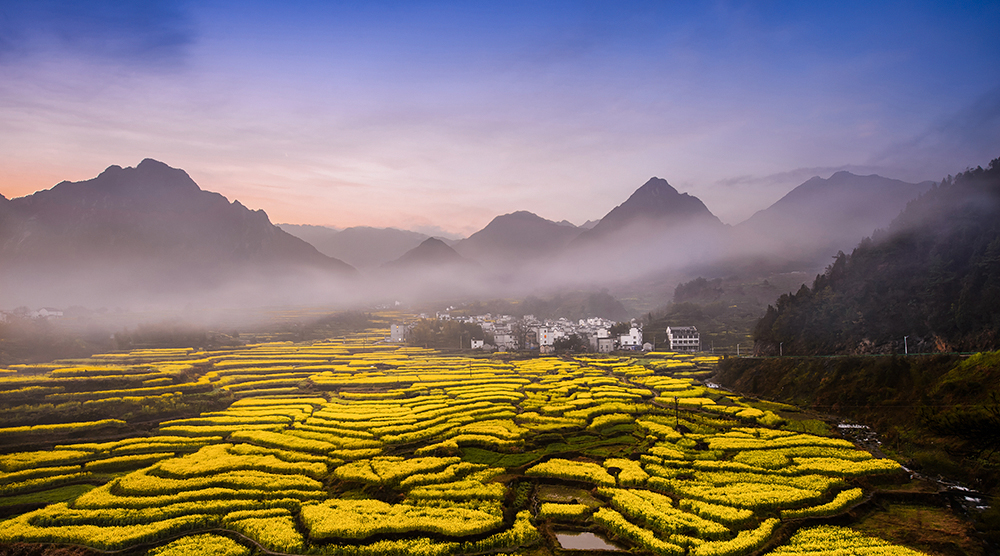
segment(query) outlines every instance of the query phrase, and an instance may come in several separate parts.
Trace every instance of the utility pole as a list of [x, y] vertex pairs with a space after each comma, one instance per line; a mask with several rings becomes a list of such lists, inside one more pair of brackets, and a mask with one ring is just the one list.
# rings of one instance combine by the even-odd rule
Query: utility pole
[[737, 355], [739, 358], [740, 354], [740, 344], [737, 344]]
[[783, 342], [779, 342], [779, 357], [782, 356], [783, 356]]
[[904, 355], [908, 355], [908, 346], [907, 342], [908, 336], [904, 336]]

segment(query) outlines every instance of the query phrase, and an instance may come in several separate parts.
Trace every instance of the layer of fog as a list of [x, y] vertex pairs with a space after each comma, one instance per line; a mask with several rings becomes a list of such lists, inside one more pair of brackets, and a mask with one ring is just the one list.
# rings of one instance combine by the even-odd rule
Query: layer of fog
[[824, 270], [838, 250], [850, 251], [860, 240], [874, 232], [846, 219], [839, 235], [829, 233], [830, 226], [778, 218], [770, 229], [705, 223], [672, 224], [654, 221], [639, 222], [589, 242], [573, 242], [544, 256], [525, 258], [492, 256], [487, 252], [466, 254], [467, 262], [443, 264], [384, 264], [346, 273], [323, 268], [294, 266], [276, 261], [228, 265], [225, 272], [205, 272], [154, 260], [102, 259], [83, 264], [88, 254], [78, 252], [70, 263], [27, 264], [0, 270], [0, 310], [81, 307], [119, 315], [130, 322], [180, 319], [202, 326], [242, 326], [262, 321], [283, 308], [319, 307], [329, 311], [359, 310], [370, 311], [385, 307], [447, 306], [465, 301], [550, 296], [566, 291], [609, 291], [617, 298], [646, 295], [646, 307], [629, 307], [637, 312], [669, 304], [676, 285], [702, 275], [707, 278], [738, 276], [748, 281], [764, 279], [777, 273], [800, 272], [807, 280]]
[[[259, 271], [248, 267], [222, 276], [206, 277], [188, 268], [141, 267], [120, 261], [61, 268], [59, 264], [6, 270], [0, 279], [0, 307], [8, 311], [18, 306], [64, 308], [74, 306], [115, 309], [130, 313], [173, 313], [204, 321], [236, 311], [268, 310], [287, 306], [319, 306], [342, 310], [368, 309], [379, 306], [411, 305], [481, 299], [516, 298], [531, 295], [549, 295], [565, 290], [627, 289], [631, 284], [668, 280], [677, 283], [702, 275], [728, 275], [741, 272], [751, 277], [789, 269], [772, 261], [787, 262], [787, 246], [747, 245], [747, 238], [730, 229], [697, 225], [666, 227], [641, 223], [582, 246], [572, 245], [547, 257], [522, 260], [492, 260], [485, 255], [473, 264], [412, 264], [404, 266], [383, 265], [348, 275], [312, 268], [280, 267]], [[794, 270], [821, 271], [829, 255], [796, 262]], [[670, 302], [671, 288], [663, 288], [661, 304]]]

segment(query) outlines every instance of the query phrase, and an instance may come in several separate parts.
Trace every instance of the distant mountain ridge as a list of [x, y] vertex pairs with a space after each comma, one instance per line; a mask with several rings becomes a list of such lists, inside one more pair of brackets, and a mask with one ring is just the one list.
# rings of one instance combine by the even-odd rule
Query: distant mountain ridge
[[760, 250], [780, 256], [803, 259], [819, 258], [825, 260], [829, 252], [848, 249], [877, 229], [886, 227], [905, 207], [908, 202], [930, 189], [934, 182], [909, 183], [876, 175], [861, 176], [840, 170], [826, 180], [815, 176], [795, 188], [769, 207], [758, 212], [734, 227], [739, 247], [748, 250]]
[[840, 252], [824, 274], [817, 277], [811, 288], [804, 286], [795, 294], [782, 295], [755, 327], [756, 352], [771, 355], [783, 344], [784, 354], [881, 353], [996, 350], [1000, 343], [1000, 158], [993, 160], [987, 169], [975, 168], [946, 181], [910, 202], [888, 228], [861, 241], [849, 255]]
[[359, 269], [370, 269], [396, 259], [430, 237], [422, 233], [392, 228], [378, 228], [363, 226], [350, 227], [340, 230], [322, 226], [278, 224], [285, 231], [308, 242], [325, 255], [342, 260]]
[[559, 223], [546, 219], [527, 211], [518, 211], [496, 217], [481, 230], [453, 245], [456, 251], [467, 258], [487, 264], [500, 264], [505, 265], [516, 264], [543, 257], [554, 256], [580, 233], [580, 229], [565, 221]]
[[284, 279], [302, 270], [341, 279], [356, 273], [348, 264], [321, 254], [314, 247], [272, 225], [263, 210], [251, 210], [216, 193], [202, 190], [184, 171], [147, 158], [134, 168], [111, 166], [94, 179], [78, 182], [63, 181], [50, 189], [3, 202], [4, 219], [0, 234], [0, 264], [7, 289], [21, 290], [39, 282], [51, 281], [53, 289], [60, 283], [66, 291], [120, 293], [122, 288], [150, 292], [202, 290], [236, 280], [246, 283], [257, 278]]
[[[932, 182], [912, 184], [875, 175], [861, 176], [839, 171], [826, 180], [817, 176], [804, 182], [769, 207], [736, 226], [725, 226], [697, 196], [679, 192], [665, 180], [654, 176], [637, 189], [623, 203], [611, 209], [603, 218], [578, 227], [565, 220], [556, 223], [524, 210], [497, 216], [478, 232], [451, 244], [460, 255], [507, 274], [528, 264], [534, 266], [566, 256], [579, 256], [597, 248], [605, 256], [613, 249], [620, 262], [628, 261], [627, 251], [642, 248], [645, 257], [673, 257], [679, 244], [695, 245], [702, 250], [716, 250], [722, 259], [726, 252], [752, 258], [762, 252], [773, 262], [772, 267], [813, 269], [816, 264], [824, 264], [829, 251], [848, 247], [878, 227], [885, 227], [910, 199], [927, 190]], [[323, 253], [343, 259], [360, 268], [372, 268], [396, 259], [428, 237], [422, 234], [400, 230], [359, 227], [337, 230], [322, 227], [282, 225], [285, 229], [317, 246]], [[718, 268], [739, 268], [747, 263], [736, 260], [733, 264], [723, 263]]]
[[[360, 226], [342, 229], [303, 225], [272, 225], [266, 214], [202, 189], [183, 171], [147, 158], [134, 168], [112, 166], [90, 181], [62, 182], [51, 189], [13, 200], [0, 196], [0, 266], [0, 289], [50, 280], [55, 288], [85, 291], [63, 275], [69, 271], [83, 284], [88, 276], [106, 290], [181, 291], [216, 288], [237, 278], [247, 282], [269, 280], [272, 294], [288, 276], [315, 271], [318, 286], [329, 276], [350, 276], [360, 267], [370, 279], [354, 294], [377, 297], [379, 288], [400, 292], [434, 291], [440, 297], [462, 290], [483, 295], [534, 294], [538, 288], [591, 290], [608, 286], [650, 290], [649, 284], [663, 284], [667, 296], [677, 283], [703, 274], [711, 277], [756, 272], [810, 272], [827, 263], [831, 247], [849, 246], [878, 227], [885, 227], [905, 203], [929, 187], [930, 182], [911, 184], [885, 178], [839, 172], [826, 179], [814, 177], [736, 227], [724, 224], [694, 195], [679, 192], [664, 179], [652, 177], [599, 220], [576, 226], [565, 220], [556, 222], [523, 210], [497, 216], [480, 230], [458, 242], [434, 240], [419, 232]], [[419, 268], [419, 277], [407, 276], [405, 289], [399, 274], [384, 271]], [[470, 272], [429, 272], [434, 265]], [[420, 280], [435, 281], [435, 288], [421, 288]], [[459, 265], [459, 261], [474, 261], [476, 265]]]

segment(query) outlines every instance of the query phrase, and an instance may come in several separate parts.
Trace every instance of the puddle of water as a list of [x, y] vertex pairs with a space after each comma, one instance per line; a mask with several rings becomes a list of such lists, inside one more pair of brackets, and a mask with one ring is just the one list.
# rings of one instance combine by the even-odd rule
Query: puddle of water
[[623, 549], [610, 543], [609, 541], [591, 532], [560, 532], [555, 534], [557, 541], [562, 548], [568, 550], [594, 550], [617, 551], [623, 551]]

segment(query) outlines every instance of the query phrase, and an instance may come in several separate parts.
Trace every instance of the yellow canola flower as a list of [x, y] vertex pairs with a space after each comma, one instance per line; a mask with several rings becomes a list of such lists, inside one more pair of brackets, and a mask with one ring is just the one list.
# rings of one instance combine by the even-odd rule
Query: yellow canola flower
[[231, 539], [218, 535], [206, 534], [183, 537], [164, 546], [150, 550], [146, 556], [246, 556], [250, 554], [250, 550]]
[[333, 539], [363, 539], [378, 534], [394, 534], [420, 532], [441, 534], [445, 536], [458, 537], [486, 533], [502, 525], [503, 517], [481, 511], [462, 508], [447, 508], [419, 507], [404, 505], [392, 505], [376, 500], [330, 500], [322, 503], [304, 506], [301, 511], [302, 519], [312, 538], [320, 540]]
[[766, 556], [925, 556], [923, 553], [873, 537], [866, 536], [849, 528], [825, 525], [800, 529], [789, 539], [788, 543], [770, 552]]

